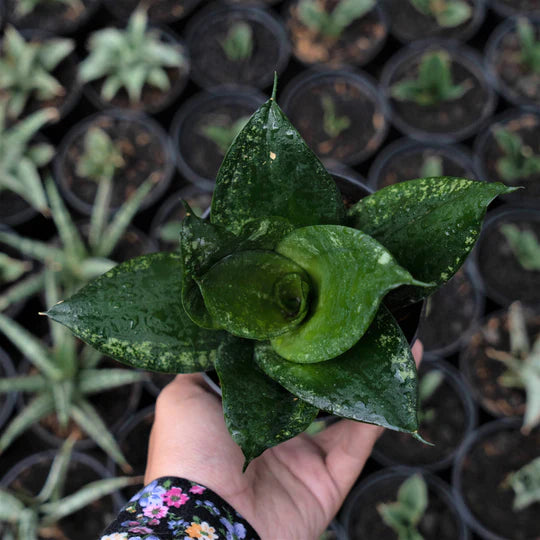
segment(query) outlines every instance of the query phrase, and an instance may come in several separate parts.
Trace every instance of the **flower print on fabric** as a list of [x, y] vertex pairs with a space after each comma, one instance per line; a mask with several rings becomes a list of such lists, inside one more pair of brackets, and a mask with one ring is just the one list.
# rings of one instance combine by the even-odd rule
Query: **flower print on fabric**
[[[169, 477], [165, 477], [152, 482], [135, 495], [123, 509], [117, 519], [104, 532], [101, 540], [188, 540], [192, 539], [211, 540], [254, 540], [259, 538], [250, 525], [227, 503], [207, 488], [189, 480]], [[204, 494], [204, 499], [198, 497]]]

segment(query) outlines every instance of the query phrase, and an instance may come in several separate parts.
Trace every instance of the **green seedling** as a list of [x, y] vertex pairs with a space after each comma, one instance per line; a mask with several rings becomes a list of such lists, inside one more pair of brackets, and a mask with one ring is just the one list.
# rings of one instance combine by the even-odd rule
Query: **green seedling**
[[529, 70], [536, 74], [540, 74], [540, 41], [536, 38], [534, 25], [526, 19], [520, 19], [517, 24], [517, 28], [520, 44], [521, 52], [520, 50], [521, 61]]
[[244, 116], [231, 123], [230, 125], [223, 125], [219, 123], [213, 123], [205, 125], [201, 129], [201, 135], [215, 143], [218, 148], [221, 155], [224, 155], [238, 134], [243, 128], [249, 119], [250, 118]]
[[443, 176], [443, 161], [442, 157], [436, 155], [432, 155], [425, 158], [422, 164], [420, 171], [420, 176], [424, 178], [434, 177], [438, 177]]
[[504, 482], [503, 487], [511, 487], [515, 495], [513, 506], [514, 511], [521, 511], [535, 503], [540, 502], [540, 457], [537, 457], [517, 471], [510, 474]]
[[493, 132], [498, 145], [504, 154], [496, 160], [496, 169], [501, 178], [507, 182], [512, 183], [520, 179], [527, 178], [533, 175], [540, 173], [540, 154], [535, 154], [533, 150], [530, 146], [524, 144], [522, 138], [516, 133], [502, 127], [499, 127]]
[[408, 0], [421, 14], [433, 17], [436, 21], [438, 25], [444, 28], [453, 28], [465, 23], [472, 17], [472, 9], [468, 2], [461, 0]]
[[27, 42], [13, 27], [9, 26], [5, 29], [0, 56], [0, 96], [7, 100], [6, 112], [9, 118], [16, 119], [22, 114], [30, 98], [40, 101], [46, 101], [65, 94], [65, 89], [52, 74], [55, 69], [74, 49], [74, 42], [69, 39], [58, 38]]
[[247, 23], [242, 21], [233, 24], [229, 30], [226, 38], [220, 43], [223, 50], [228, 59], [233, 62], [248, 61], [252, 54], [254, 46], [253, 37], [253, 32], [251, 26]]
[[31, 269], [31, 263], [28, 261], [23, 261], [10, 257], [4, 253], [0, 253], [0, 285], [2, 285], [15, 281]]
[[187, 205], [180, 235], [180, 250], [142, 256], [123, 263], [46, 312], [96, 349], [134, 367], [170, 373], [216, 370], [221, 382], [225, 420], [234, 440], [242, 447], [247, 464], [267, 449], [306, 430], [321, 409], [341, 417], [376, 424], [421, 438], [418, 432], [416, 367], [406, 339], [387, 306], [406, 306], [431, 294], [459, 270], [479, 233], [488, 203], [497, 195], [515, 190], [502, 184], [443, 177], [401, 182], [370, 195], [347, 209], [335, 182], [276, 103], [276, 84], [271, 98], [256, 111], [231, 145], [218, 172], [209, 221], [197, 217]]
[[102, 78], [101, 96], [106, 101], [111, 101], [121, 89], [125, 89], [131, 103], [139, 103], [145, 84], [166, 92], [171, 86], [166, 68], [182, 68], [187, 64], [180, 45], [169, 44], [162, 40], [159, 32], [148, 28], [148, 18], [145, 10], [139, 9], [132, 14], [125, 29], [121, 29], [109, 27], [93, 33], [90, 38], [88, 46], [90, 54], [79, 66], [79, 78], [84, 84]]
[[[25, 375], [0, 379], [0, 393], [19, 391], [32, 395], [31, 400], [15, 417], [7, 426], [0, 437], [0, 453], [6, 450], [12, 442], [34, 424], [49, 415], [55, 414], [59, 425], [65, 429], [71, 420], [126, 471], [130, 469], [114, 437], [88, 399], [90, 395], [143, 380], [144, 374], [131, 370], [97, 368], [102, 355], [87, 345], [79, 353], [77, 340], [63, 328], [56, 325], [50, 325], [52, 343], [50, 347], [46, 345], [12, 319], [0, 314], [0, 330], [35, 368], [35, 372]], [[56, 303], [58, 299], [58, 289], [53, 271], [46, 269], [44, 278], [46, 299], [48, 303]]]
[[465, 81], [459, 84], [453, 84], [450, 55], [445, 51], [436, 51], [422, 55], [417, 78], [402, 80], [391, 87], [391, 96], [400, 101], [411, 101], [422, 106], [431, 106], [459, 99], [471, 88], [470, 81]]
[[52, 464], [45, 482], [37, 495], [31, 496], [26, 492], [4, 489], [0, 489], [0, 524], [3, 524], [2, 531], [4, 540], [32, 540], [40, 538], [49, 538], [52, 531], [59, 538], [63, 537], [62, 533], [55, 527], [60, 520], [91, 505], [106, 496], [112, 494], [116, 491], [132, 485], [141, 483], [142, 477], [122, 477], [101, 479], [89, 483], [74, 493], [65, 496], [65, 486], [69, 473], [69, 469], [74, 441], [69, 438], [60, 449]]
[[323, 109], [323, 128], [325, 133], [332, 139], [338, 137], [340, 134], [351, 126], [351, 121], [349, 117], [345, 116], [339, 116], [337, 115], [335, 103], [331, 96], [327, 95], [322, 95], [321, 102]]
[[327, 38], [334, 39], [338, 39], [349, 25], [369, 12], [376, 4], [376, 0], [340, 0], [331, 12], [328, 12], [324, 9], [323, 4], [320, 0], [300, 0], [298, 7], [298, 15], [303, 24], [315, 32]]
[[434, 409], [426, 409], [425, 406], [426, 402], [433, 396], [444, 380], [444, 374], [439, 370], [433, 369], [426, 373], [419, 381], [419, 403], [420, 405], [418, 413], [419, 422], [431, 422], [435, 419], [436, 413]]
[[523, 431], [527, 433], [540, 423], [540, 337], [536, 338], [535, 342], [531, 345], [527, 330], [524, 310], [519, 302], [515, 302], [510, 306], [508, 315], [510, 339], [510, 351], [503, 351], [490, 348], [486, 350], [487, 357], [505, 364], [506, 370], [499, 379], [499, 383], [504, 386], [519, 388], [525, 391], [527, 400], [523, 426]]
[[529, 230], [520, 230], [516, 225], [510, 224], [505, 224], [500, 227], [501, 232], [505, 237], [519, 263], [525, 270], [532, 271], [540, 271], [540, 244], [533, 231]]
[[377, 510], [386, 525], [392, 528], [399, 540], [423, 540], [423, 537], [418, 530], [418, 526], [428, 506], [428, 492], [426, 483], [420, 474], [416, 474], [409, 477], [400, 487], [397, 494], [397, 501], [390, 503], [385, 503], [377, 505]]

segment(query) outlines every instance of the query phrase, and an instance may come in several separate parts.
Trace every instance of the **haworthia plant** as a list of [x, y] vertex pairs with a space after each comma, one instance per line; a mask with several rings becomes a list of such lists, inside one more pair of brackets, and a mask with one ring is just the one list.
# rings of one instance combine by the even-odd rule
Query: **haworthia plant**
[[528, 229], [520, 230], [518, 226], [513, 224], [508, 223], [502, 225], [500, 228], [501, 233], [504, 235], [511, 249], [522, 268], [528, 271], [540, 271], [540, 243], [534, 232]]
[[321, 103], [323, 110], [323, 128], [325, 133], [331, 138], [336, 138], [345, 130], [349, 128], [351, 124], [350, 118], [346, 116], [339, 116], [336, 110], [336, 104], [330, 95], [323, 95], [321, 99]]
[[496, 164], [497, 171], [502, 179], [506, 182], [513, 183], [521, 179], [525, 179], [533, 175], [540, 173], [540, 154], [535, 154], [532, 148], [528, 145], [524, 143], [520, 135], [502, 127], [498, 127], [494, 132], [495, 139], [503, 155], [497, 159]]
[[436, 21], [438, 25], [444, 28], [452, 28], [465, 23], [472, 17], [472, 9], [469, 3], [463, 0], [409, 0], [412, 5], [422, 14], [433, 17]]
[[177, 373], [216, 369], [221, 382], [226, 425], [249, 461], [270, 447], [305, 430], [319, 409], [341, 416], [417, 435], [417, 376], [411, 352], [398, 324], [383, 302], [388, 291], [401, 292], [401, 305], [422, 298], [452, 277], [474, 245], [488, 204], [496, 195], [513, 190], [501, 184], [483, 183], [455, 178], [434, 178], [402, 183], [365, 198], [347, 212], [335, 183], [276, 103], [276, 84], [271, 98], [257, 110], [233, 142], [218, 173], [209, 222], [189, 212], [182, 224], [179, 254], [155, 254], [134, 259], [105, 274], [68, 299], [50, 308], [47, 314], [99, 350], [132, 366]]
[[534, 25], [526, 19], [520, 19], [517, 24], [517, 28], [521, 47], [521, 61], [529, 70], [536, 74], [540, 74], [540, 40], [537, 36], [537, 32]]
[[520, 469], [510, 474], [504, 485], [508, 485], [513, 489], [515, 496], [513, 506], [514, 511], [520, 511], [528, 507], [534, 503], [540, 502], [540, 456], [525, 465]]
[[13, 27], [9, 27], [5, 30], [0, 57], [0, 95], [7, 96], [7, 113], [10, 118], [18, 118], [24, 110], [29, 99], [33, 97], [40, 101], [49, 100], [65, 93], [65, 89], [52, 74], [54, 70], [74, 49], [75, 43], [69, 39], [58, 38], [27, 42]]
[[[118, 490], [132, 485], [141, 483], [141, 477], [128, 477], [106, 478], [93, 481], [73, 493], [66, 495], [65, 490], [65, 484], [68, 477], [74, 440], [68, 439], [63, 445], [54, 459], [44, 484], [38, 494], [33, 496], [13, 490], [0, 489], [0, 522], [4, 540], [10, 538], [24, 540], [31, 540], [48, 537], [53, 528], [61, 519], [78, 511], [113, 493]], [[54, 532], [63, 536], [60, 530]]]
[[248, 60], [252, 54], [254, 45], [253, 38], [253, 31], [250, 25], [243, 21], [239, 21], [231, 26], [225, 39], [220, 44], [225, 54], [229, 60], [236, 62]]
[[222, 155], [225, 155], [226, 152], [231, 145], [234, 139], [246, 124], [249, 118], [247, 117], [241, 117], [228, 125], [216, 119], [216, 122], [209, 123], [203, 126], [200, 131], [203, 136], [215, 143]]

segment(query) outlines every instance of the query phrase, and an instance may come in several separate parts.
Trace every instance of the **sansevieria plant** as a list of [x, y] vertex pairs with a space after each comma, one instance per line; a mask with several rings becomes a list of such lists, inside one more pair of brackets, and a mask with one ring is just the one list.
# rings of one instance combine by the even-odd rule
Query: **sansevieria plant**
[[[417, 374], [408, 343], [387, 305], [406, 305], [426, 297], [453, 276], [475, 244], [488, 203], [496, 196], [516, 189], [499, 184], [444, 177], [421, 179], [390, 186], [346, 209], [334, 181], [277, 105], [275, 85], [272, 97], [257, 110], [233, 142], [218, 173], [209, 221], [190, 213], [183, 222], [180, 253], [157, 253], [137, 258], [117, 266], [47, 312], [49, 317], [69, 327], [76, 335], [100, 351], [134, 367], [164, 372], [183, 373], [216, 369], [221, 383], [226, 423], [235, 441], [242, 447], [247, 463], [265, 450], [306, 430], [320, 409], [339, 416], [417, 435]], [[392, 301], [383, 301], [392, 290]]]

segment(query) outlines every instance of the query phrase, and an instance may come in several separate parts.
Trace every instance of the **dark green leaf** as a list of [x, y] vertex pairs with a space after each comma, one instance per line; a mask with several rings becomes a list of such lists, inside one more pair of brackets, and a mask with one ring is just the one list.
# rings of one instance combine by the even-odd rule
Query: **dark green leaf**
[[390, 253], [379, 243], [362, 232], [351, 228], [335, 225], [319, 225], [295, 230], [278, 244], [276, 251], [300, 265], [311, 278], [314, 298], [311, 302], [310, 315], [306, 322], [288, 333], [273, 339], [271, 344], [278, 354], [289, 360], [304, 363], [318, 362], [336, 357], [352, 347], [367, 330], [384, 295], [390, 290], [402, 284], [422, 285], [404, 269], [400, 267]]
[[103, 353], [125, 363], [139, 368], [173, 373], [194, 372], [211, 368], [219, 345], [226, 333], [205, 330], [194, 324], [184, 311], [181, 301], [181, 286], [182, 266], [180, 255], [173, 253], [155, 253], [130, 260], [116, 267], [90, 283], [69, 299], [54, 306], [47, 312], [48, 316], [68, 327], [77, 336]]
[[348, 217], [350, 225], [361, 230], [381, 243], [393, 254], [399, 264], [408, 270], [419, 280], [437, 283], [433, 288], [405, 288], [396, 290], [395, 303], [402, 305], [424, 298], [450, 279], [461, 266], [477, 240], [488, 205], [496, 196], [516, 190], [499, 183], [480, 182], [451, 177], [418, 179], [389, 186], [363, 199], [350, 209]]
[[267, 449], [293, 437], [307, 429], [317, 414], [318, 410], [290, 393], [277, 383], [265, 375], [258, 367], [253, 358], [253, 342], [231, 338], [220, 347], [216, 363], [216, 370], [221, 381], [224, 414], [227, 426], [235, 442], [241, 447], [246, 460], [244, 469], [250, 461]]
[[289, 259], [271, 251], [253, 250], [235, 253], [226, 257], [216, 264], [203, 276], [199, 282], [205, 304], [212, 318], [218, 325], [234, 335], [246, 338], [262, 340], [281, 335], [297, 326], [305, 316], [308, 310], [309, 278], [302, 268]]
[[300, 364], [281, 359], [269, 344], [256, 344], [255, 358], [260, 367], [271, 377], [301, 399], [332, 414], [405, 432], [415, 432], [417, 428], [417, 376], [414, 361], [407, 342], [395, 320], [386, 308], [381, 307], [368, 331], [356, 345], [338, 358], [314, 364]]
[[344, 216], [344, 208], [338, 188], [315, 154], [311, 151], [272, 97], [257, 110], [235, 140], [228, 152], [218, 173], [212, 204], [211, 221], [238, 234], [249, 220], [262, 217], [281, 216], [297, 227], [318, 224], [341, 224]]

